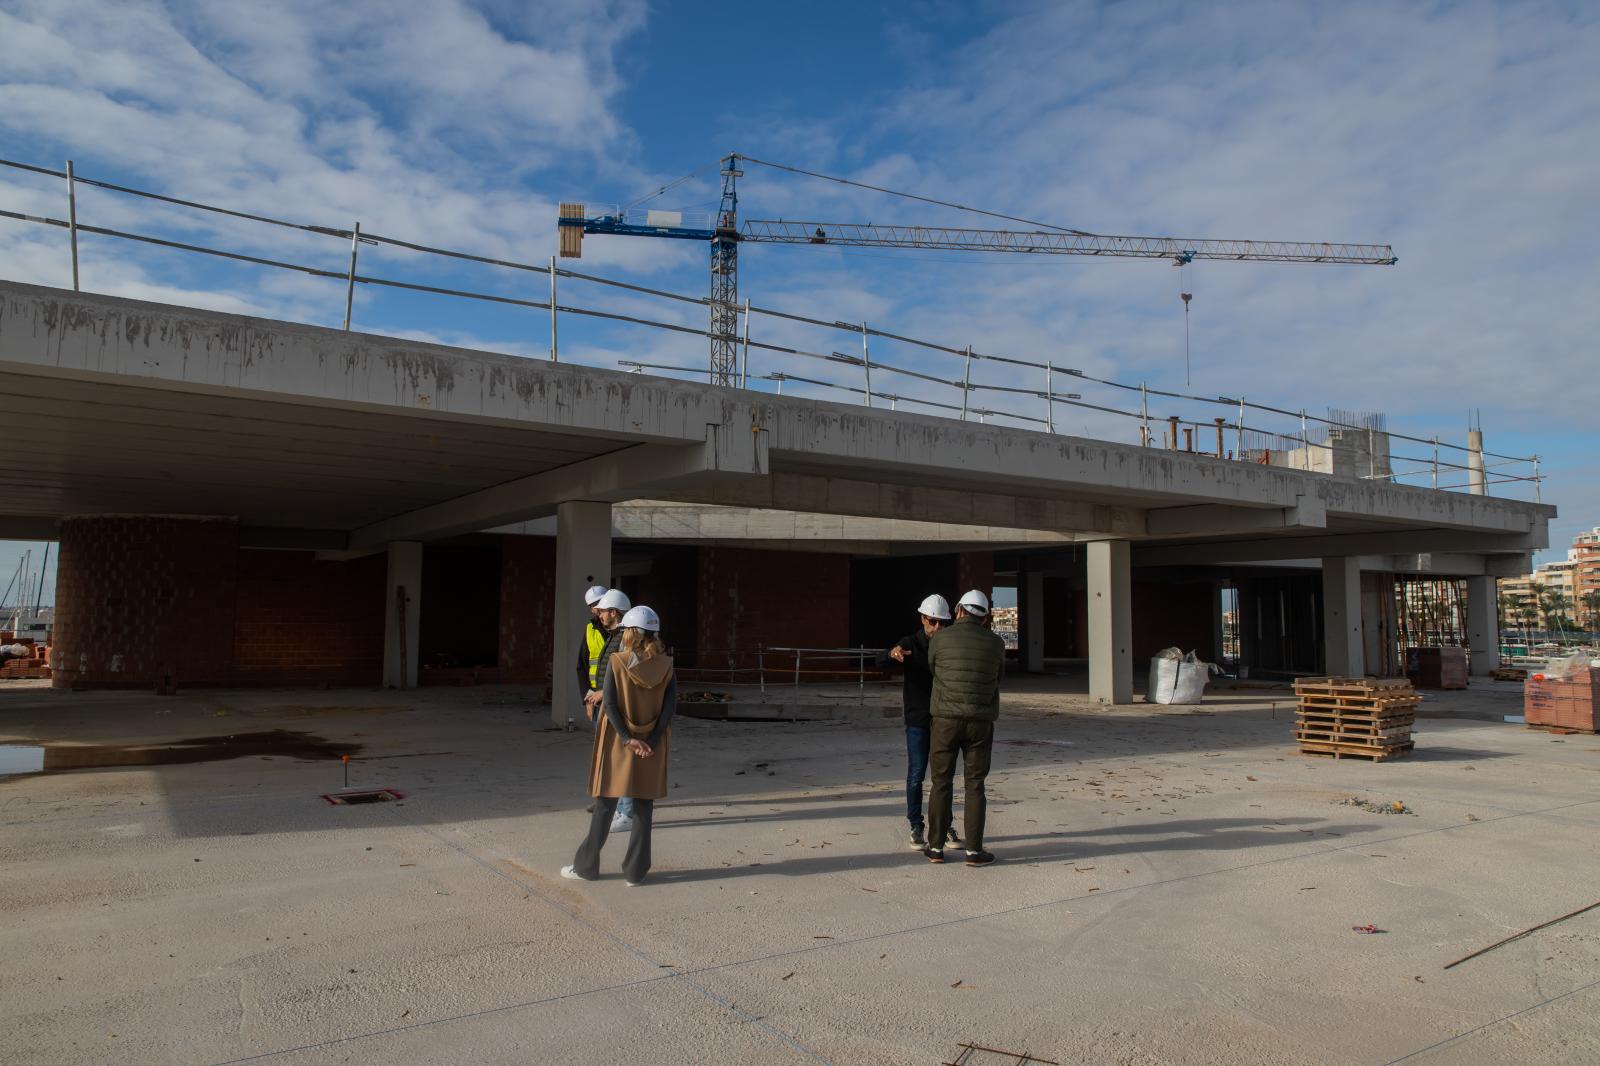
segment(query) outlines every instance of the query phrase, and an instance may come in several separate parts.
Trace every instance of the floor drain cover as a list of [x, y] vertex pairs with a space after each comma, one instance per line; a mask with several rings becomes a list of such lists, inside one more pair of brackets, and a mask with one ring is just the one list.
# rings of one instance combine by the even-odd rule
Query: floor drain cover
[[404, 799], [404, 794], [396, 790], [388, 788], [378, 789], [348, 789], [323, 795], [322, 798], [332, 805], [346, 805], [387, 802]]

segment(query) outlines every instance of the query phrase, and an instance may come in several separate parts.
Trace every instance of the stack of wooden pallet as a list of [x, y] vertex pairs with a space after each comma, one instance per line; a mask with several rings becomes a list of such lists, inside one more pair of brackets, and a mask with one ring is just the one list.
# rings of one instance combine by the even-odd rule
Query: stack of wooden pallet
[[1411, 732], [1420, 699], [1409, 680], [1329, 677], [1299, 679], [1294, 683], [1297, 696], [1297, 736], [1301, 753], [1330, 755], [1334, 757], [1355, 756], [1380, 761], [1404, 755], [1412, 750]]

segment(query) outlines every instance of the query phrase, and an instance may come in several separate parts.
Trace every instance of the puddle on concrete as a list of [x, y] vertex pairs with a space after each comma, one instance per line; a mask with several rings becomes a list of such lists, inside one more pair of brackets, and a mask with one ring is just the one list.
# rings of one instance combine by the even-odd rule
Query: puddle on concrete
[[312, 734], [280, 730], [194, 738], [152, 745], [0, 745], [0, 777], [102, 768], [183, 764], [222, 761], [255, 756], [282, 756], [306, 760], [337, 760], [340, 756], [360, 752], [362, 744], [346, 742], [336, 743]]

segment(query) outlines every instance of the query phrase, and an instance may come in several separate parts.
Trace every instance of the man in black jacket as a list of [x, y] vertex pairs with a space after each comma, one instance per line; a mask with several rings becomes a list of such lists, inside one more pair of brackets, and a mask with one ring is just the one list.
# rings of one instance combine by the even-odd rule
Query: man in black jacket
[[[950, 621], [950, 609], [947, 601], [940, 595], [929, 595], [919, 605], [920, 625], [916, 631], [898, 641], [888, 652], [888, 658], [904, 666], [903, 701], [908, 761], [906, 797], [911, 849], [920, 850], [928, 847], [924, 832], [922, 791], [929, 760], [931, 723], [930, 706], [933, 678], [928, 661], [928, 640]], [[952, 828], [948, 833], [948, 842], [959, 845], [960, 840]]]

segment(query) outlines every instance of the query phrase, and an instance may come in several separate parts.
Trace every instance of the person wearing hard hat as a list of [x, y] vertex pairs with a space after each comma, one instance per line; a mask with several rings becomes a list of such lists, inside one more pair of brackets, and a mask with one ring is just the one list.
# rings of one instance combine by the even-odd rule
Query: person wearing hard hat
[[[943, 596], [934, 594], [926, 597], [918, 607], [920, 627], [898, 641], [886, 652], [889, 659], [903, 666], [903, 707], [907, 753], [906, 808], [910, 829], [910, 846], [917, 851], [928, 847], [924, 831], [922, 792], [929, 760], [931, 719], [929, 710], [933, 680], [928, 664], [929, 639], [951, 621], [950, 606]], [[959, 838], [951, 828], [947, 834], [948, 842], [959, 845]]]
[[585, 625], [582, 642], [579, 649], [577, 668], [578, 674], [578, 691], [585, 696], [585, 714], [592, 721], [595, 713], [587, 700], [587, 694], [598, 690], [598, 675], [601, 656], [609, 630], [601, 620], [600, 602], [609, 590], [604, 586], [595, 585], [586, 590], [584, 599], [592, 615]]
[[994, 726], [999, 714], [999, 689], [1004, 669], [1005, 647], [1003, 640], [988, 628], [989, 600], [980, 590], [970, 590], [958, 602], [955, 622], [930, 637], [927, 658], [933, 678], [931, 693], [930, 786], [928, 805], [928, 846], [922, 853], [931, 863], [945, 862], [942, 844], [952, 819], [952, 782], [957, 752], [961, 754], [965, 789], [964, 814], [968, 866], [985, 866], [996, 858], [982, 847], [986, 816], [985, 780], [991, 764]]
[[[628, 597], [618, 589], [602, 590], [592, 609], [605, 636], [597, 652], [588, 653], [589, 627], [585, 631], [585, 652], [595, 658], [592, 672], [586, 675], [584, 686], [585, 711], [591, 723], [598, 728], [603, 698], [603, 688], [612, 654], [617, 651], [622, 635], [620, 623], [626, 613], [632, 606]], [[628, 830], [632, 825], [633, 803], [624, 796], [617, 805], [615, 818], [610, 830], [619, 832]]]
[[570, 865], [561, 868], [561, 877], [577, 880], [597, 880], [600, 855], [609, 833], [614, 831], [613, 812], [623, 798], [632, 800], [631, 834], [623, 865], [624, 878], [631, 888], [642, 883], [650, 868], [654, 802], [667, 795], [670, 725], [676, 709], [676, 687], [673, 661], [659, 637], [660, 621], [655, 611], [644, 605], [630, 608], [617, 625], [617, 650], [608, 655], [602, 686], [602, 703], [593, 746], [590, 791], [596, 800], [588, 834]]

